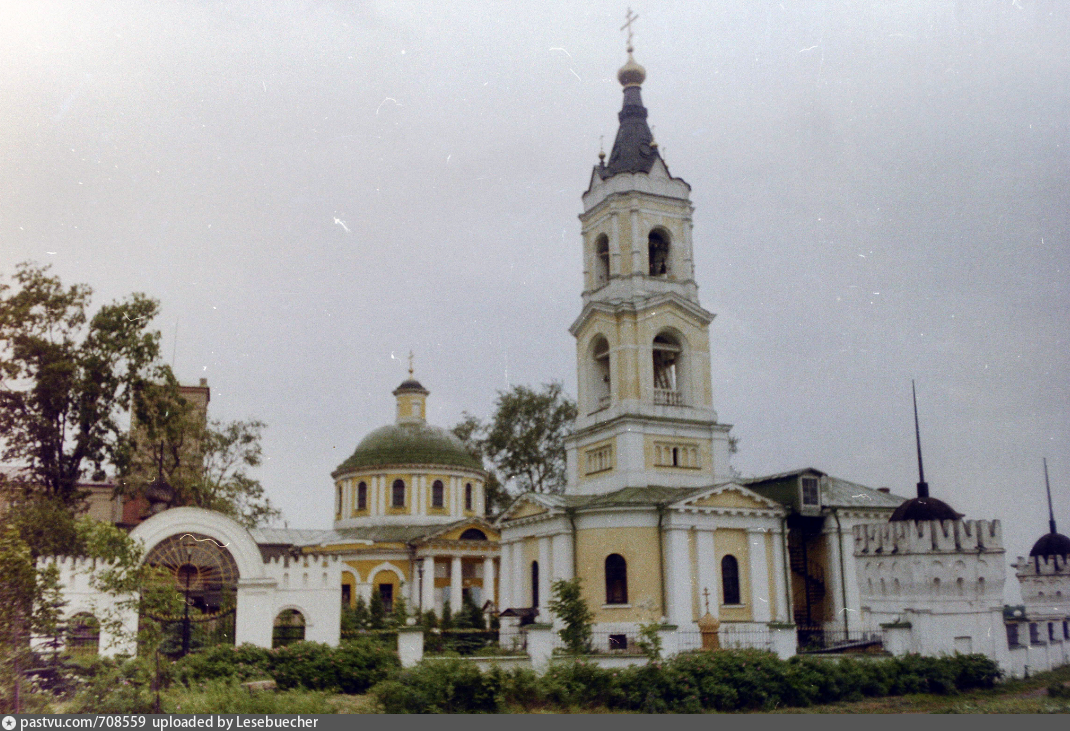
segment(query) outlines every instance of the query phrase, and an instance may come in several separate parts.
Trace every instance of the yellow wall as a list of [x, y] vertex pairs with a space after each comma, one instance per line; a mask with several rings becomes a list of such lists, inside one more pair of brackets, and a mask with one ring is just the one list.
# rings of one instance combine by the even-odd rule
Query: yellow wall
[[[369, 572], [384, 563], [388, 564], [395, 567], [399, 571], [406, 581], [410, 580], [408, 561], [384, 561], [381, 559], [370, 559], [352, 560], [346, 561], [346, 564], [354, 569], [359, 577], [366, 583], [375, 577], [369, 577]], [[384, 579], [381, 583], [392, 583]]]
[[[723, 557], [730, 554], [736, 558], [739, 570], [741, 605], [720, 605], [720, 621], [752, 621], [751, 592], [749, 570], [748, 539], [747, 531], [740, 529], [718, 529], [715, 534], [715, 550], [718, 574], [720, 574], [720, 568]], [[718, 585], [718, 601], [723, 603], [723, 584]]]
[[[586, 528], [577, 531], [576, 542], [577, 568], [584, 598], [593, 610], [596, 622], [634, 621], [647, 622], [663, 616], [664, 612], [661, 602], [658, 532], [656, 527], [644, 528]], [[625, 558], [627, 566], [628, 605], [621, 608], [606, 608], [605, 558], [615, 552]]]

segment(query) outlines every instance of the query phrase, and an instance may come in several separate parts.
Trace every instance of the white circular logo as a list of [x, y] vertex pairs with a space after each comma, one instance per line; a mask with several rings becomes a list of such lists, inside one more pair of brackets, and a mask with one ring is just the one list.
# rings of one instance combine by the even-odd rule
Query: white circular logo
[[16, 724], [16, 719], [12, 716], [8, 715], [3, 718], [2, 723], [3, 728], [6, 731], [10, 731], [15, 728]]

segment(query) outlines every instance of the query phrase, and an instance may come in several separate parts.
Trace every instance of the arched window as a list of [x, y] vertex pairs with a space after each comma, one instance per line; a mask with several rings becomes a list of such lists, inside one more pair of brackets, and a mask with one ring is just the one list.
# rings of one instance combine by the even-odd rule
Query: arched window
[[608, 555], [605, 561], [606, 604], [628, 604], [627, 580], [627, 569], [626, 560], [619, 554]]
[[343, 492], [343, 488], [341, 484], [339, 484], [336, 489], [336, 515], [341, 517], [342, 510]]
[[610, 268], [609, 245], [607, 236], [604, 233], [597, 238], [595, 245], [595, 276], [594, 287], [601, 287], [609, 281], [610, 273]]
[[300, 611], [293, 609], [287, 609], [279, 613], [275, 619], [272, 634], [272, 648], [288, 645], [293, 642], [305, 640], [305, 619]]
[[610, 351], [608, 342], [605, 337], [600, 335], [591, 342], [591, 356], [593, 363], [590, 386], [592, 395], [592, 410], [604, 408], [610, 404], [611, 388]]
[[66, 637], [66, 649], [69, 654], [80, 656], [95, 656], [99, 653], [100, 626], [98, 620], [90, 613], [78, 613], [71, 618], [68, 623]]
[[432, 508], [444, 508], [444, 483], [440, 480], [434, 480], [432, 487], [431, 504]]
[[366, 483], [362, 481], [358, 484], [357, 491], [357, 510], [362, 511], [367, 510], [368, 487]]
[[539, 605], [539, 565], [537, 561], [533, 561], [531, 565], [531, 585], [532, 607], [536, 609]]
[[392, 489], [392, 499], [391, 506], [397, 508], [405, 507], [405, 484], [403, 480], [398, 479], [393, 482]]
[[649, 276], [667, 276], [670, 272], [670, 246], [668, 233], [661, 229], [656, 229], [650, 232], [648, 239], [649, 265]]
[[467, 483], [465, 486], [465, 511], [471, 511], [474, 509], [473, 506], [474, 497], [473, 496], [473, 487], [471, 483]]
[[468, 528], [460, 536], [460, 540], [486, 541], [488, 536], [482, 531], [475, 528]]
[[681, 388], [682, 378], [682, 359], [683, 349], [676, 337], [668, 333], [662, 333], [655, 337], [652, 344], [652, 355], [654, 395], [656, 404], [672, 405], [682, 405], [683, 399]]
[[722, 558], [721, 564], [722, 584], [722, 600], [724, 605], [736, 605], [740, 604], [740, 590], [739, 571], [737, 559], [731, 555], [727, 555]]

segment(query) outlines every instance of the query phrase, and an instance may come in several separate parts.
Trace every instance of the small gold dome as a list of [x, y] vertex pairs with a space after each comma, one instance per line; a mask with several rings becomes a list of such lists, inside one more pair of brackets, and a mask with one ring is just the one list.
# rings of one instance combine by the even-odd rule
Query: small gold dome
[[718, 631], [721, 623], [718, 619], [707, 612], [706, 614], [697, 621], [698, 626], [701, 632], [714, 632]]
[[646, 73], [644, 68], [635, 61], [629, 48], [629, 53], [627, 62], [619, 70], [617, 76], [619, 81], [624, 88], [641, 86], [645, 78]]

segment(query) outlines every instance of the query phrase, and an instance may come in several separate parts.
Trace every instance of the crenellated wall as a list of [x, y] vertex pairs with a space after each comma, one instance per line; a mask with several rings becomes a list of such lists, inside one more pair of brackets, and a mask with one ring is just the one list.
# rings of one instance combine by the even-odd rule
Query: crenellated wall
[[1070, 556], [1032, 557], [1020, 557], [1013, 566], [1020, 585], [1023, 601], [1026, 607], [1026, 616], [1032, 620], [1061, 620], [1070, 618]]
[[1002, 614], [1005, 573], [1001, 526], [998, 520], [886, 522], [854, 526], [856, 576], [859, 588], [863, 621], [867, 623], [893, 623], [909, 630], [902, 651], [931, 655], [980, 652], [1005, 665], [1008, 657]]

